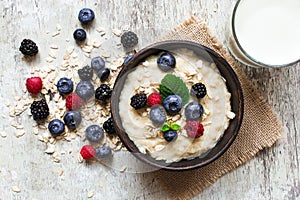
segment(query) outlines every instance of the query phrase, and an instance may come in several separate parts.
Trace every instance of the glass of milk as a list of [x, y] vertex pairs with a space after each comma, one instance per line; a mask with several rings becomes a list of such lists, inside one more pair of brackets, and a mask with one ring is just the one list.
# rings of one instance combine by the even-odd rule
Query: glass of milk
[[267, 67], [278, 68], [292, 65], [296, 63], [300, 60], [300, 0], [238, 0], [234, 8], [231, 21], [231, 31], [229, 39], [227, 43], [229, 50], [237, 60], [246, 65], [256, 67]]

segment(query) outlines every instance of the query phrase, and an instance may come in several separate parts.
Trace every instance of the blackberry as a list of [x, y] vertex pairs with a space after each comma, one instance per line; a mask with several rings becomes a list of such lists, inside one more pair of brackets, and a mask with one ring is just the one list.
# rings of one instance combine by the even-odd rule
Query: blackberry
[[192, 96], [194, 96], [198, 98], [203, 98], [207, 93], [207, 91], [205, 85], [202, 83], [198, 83], [194, 84], [191, 88], [190, 92]]
[[49, 108], [45, 100], [46, 99], [43, 99], [39, 101], [34, 101], [31, 105], [30, 107], [31, 113], [33, 117], [34, 120], [38, 121], [43, 120], [47, 118], [49, 114]]
[[138, 38], [136, 34], [133, 32], [131, 31], [127, 31], [123, 33], [121, 37], [121, 42], [125, 49], [126, 48], [131, 48], [138, 44]]
[[113, 122], [112, 118], [111, 117], [107, 119], [103, 124], [103, 128], [108, 134], [112, 134], [116, 133], [116, 132]]
[[88, 66], [86, 66], [78, 70], [78, 74], [81, 80], [86, 81], [88, 81], [92, 79], [93, 75], [93, 69]]
[[137, 110], [138, 109], [145, 107], [147, 104], [147, 98], [146, 94], [135, 94], [135, 95], [131, 97], [131, 101], [130, 105]]
[[19, 49], [22, 53], [23, 54], [26, 56], [33, 56], [37, 54], [38, 52], [38, 48], [36, 44], [36, 43], [29, 39], [24, 39], [21, 43], [21, 47], [20, 45]]
[[95, 98], [101, 102], [103, 103], [107, 103], [105, 102], [111, 97], [112, 91], [110, 87], [106, 84], [101, 84], [100, 87], [97, 88], [95, 94]]

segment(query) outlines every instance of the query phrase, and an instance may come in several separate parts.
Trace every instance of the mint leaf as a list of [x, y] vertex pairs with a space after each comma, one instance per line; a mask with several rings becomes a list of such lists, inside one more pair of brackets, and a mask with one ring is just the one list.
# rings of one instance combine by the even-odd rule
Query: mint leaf
[[170, 127], [166, 124], [162, 126], [161, 131], [165, 132], [166, 131], [170, 130]]
[[160, 89], [158, 90], [162, 91], [162, 96], [167, 95], [167, 97], [171, 93], [178, 95], [182, 98], [183, 104], [183, 106], [188, 103], [189, 99], [189, 91], [182, 79], [172, 74], [168, 74], [161, 80]]
[[170, 128], [175, 131], [179, 130], [181, 128], [180, 125], [176, 124], [172, 124]]
[[159, 86], [159, 91], [162, 97], [163, 102], [167, 96], [174, 94], [170, 89], [162, 85]]

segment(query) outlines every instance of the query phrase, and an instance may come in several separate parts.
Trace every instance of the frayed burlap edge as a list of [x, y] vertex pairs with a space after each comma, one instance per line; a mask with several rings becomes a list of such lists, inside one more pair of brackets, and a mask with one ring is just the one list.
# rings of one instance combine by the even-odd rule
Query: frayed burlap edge
[[273, 112], [270, 107], [263, 98], [260, 93], [251, 83], [243, 72], [239, 69], [239, 65], [222, 44], [218, 42], [217, 38], [211, 34], [205, 22], [198, 20], [194, 15], [191, 18], [173, 29], [170, 33], [166, 34], [160, 41], [169, 40], [189, 40], [206, 46], [214, 50], [224, 57], [232, 67], [236, 73], [240, 81], [244, 96], [244, 116], [242, 125], [236, 140], [224, 155], [209, 165], [199, 169], [182, 172], [170, 172], [161, 170], [157, 172], [160, 181], [172, 199], [189, 199], [198, 194], [206, 188], [217, 181], [221, 176], [234, 169], [251, 159], [261, 150], [267, 147], [271, 147], [281, 136], [282, 130], [282, 126]]

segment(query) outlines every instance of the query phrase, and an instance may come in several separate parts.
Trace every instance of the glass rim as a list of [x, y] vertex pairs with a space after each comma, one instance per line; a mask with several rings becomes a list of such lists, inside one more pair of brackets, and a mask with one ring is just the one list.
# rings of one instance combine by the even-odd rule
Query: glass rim
[[237, 45], [239, 49], [244, 55], [246, 57], [251, 61], [258, 65], [259, 66], [271, 68], [281, 68], [291, 66], [297, 64], [300, 60], [300, 58], [294, 61], [283, 64], [276, 65], [268, 64], [265, 63], [257, 60], [247, 53], [247, 52], [242, 46], [240, 43], [236, 34], [235, 23], [236, 13], [239, 6], [242, 0], [238, 0], [235, 5], [233, 11], [231, 21], [231, 26], [232, 34], [233, 38]]

